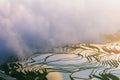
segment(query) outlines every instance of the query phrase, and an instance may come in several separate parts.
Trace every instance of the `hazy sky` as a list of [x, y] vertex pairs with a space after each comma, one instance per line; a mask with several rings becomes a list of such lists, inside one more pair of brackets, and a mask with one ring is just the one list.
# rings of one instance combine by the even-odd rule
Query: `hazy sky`
[[0, 51], [0, 56], [4, 56], [3, 53], [8, 49], [12, 50], [19, 54], [23, 56], [25, 52], [29, 52], [30, 48], [32, 47], [41, 46], [39, 47], [54, 45], [64, 44], [71, 43], [75, 43], [88, 42], [92, 43], [101, 42], [101, 40], [99, 37], [101, 34], [112, 33], [116, 32], [120, 27], [120, 0], [0, 0]]

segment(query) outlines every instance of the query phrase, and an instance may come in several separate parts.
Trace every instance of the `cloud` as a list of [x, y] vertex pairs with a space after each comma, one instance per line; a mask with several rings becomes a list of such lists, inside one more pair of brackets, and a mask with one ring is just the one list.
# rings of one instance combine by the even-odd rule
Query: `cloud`
[[106, 34], [113, 33], [120, 28], [119, 26], [120, 16], [119, 17], [120, 11], [119, 7], [120, 1], [118, 0], [98, 0], [100, 1], [92, 0], [64, 0], [9, 0], [0, 0], [0, 38], [5, 40], [7, 46], [20, 55], [24, 55], [24, 53], [32, 53], [28, 50], [32, 50], [37, 47], [43, 48], [41, 47], [54, 46], [63, 44], [74, 43], [80, 43], [84, 42], [93, 43], [98, 43], [103, 41], [98, 37], [102, 34]]

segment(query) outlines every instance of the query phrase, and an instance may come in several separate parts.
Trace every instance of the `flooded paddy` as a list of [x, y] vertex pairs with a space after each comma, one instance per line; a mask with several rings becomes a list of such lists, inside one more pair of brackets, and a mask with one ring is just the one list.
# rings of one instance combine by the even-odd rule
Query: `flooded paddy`
[[[120, 62], [120, 58], [119, 49], [117, 46], [120, 44], [114, 43], [109, 43], [107, 44], [102, 45], [96, 44], [83, 44], [69, 45], [61, 47], [54, 48], [51, 52], [40, 54], [35, 54], [26, 60], [22, 62], [18, 62], [12, 63], [7, 64], [9, 69], [9, 73], [8, 74], [6, 70], [7, 75], [17, 78], [16, 80], [22, 80], [16, 75], [24, 73], [23, 75], [27, 76], [29, 76], [25, 78], [25, 76], [23, 79], [27, 80], [28, 77], [28, 80], [120, 80], [120, 72], [119, 74], [120, 68], [119, 64]], [[24, 76], [21, 76], [21, 77], [22, 78]], [[35, 76], [34, 77], [34, 78], [31, 77]], [[17, 74], [14, 73], [16, 72]], [[116, 50], [116, 54], [115, 52]], [[118, 54], [117, 52], [118, 50]], [[1, 77], [3, 77], [2, 75]]]

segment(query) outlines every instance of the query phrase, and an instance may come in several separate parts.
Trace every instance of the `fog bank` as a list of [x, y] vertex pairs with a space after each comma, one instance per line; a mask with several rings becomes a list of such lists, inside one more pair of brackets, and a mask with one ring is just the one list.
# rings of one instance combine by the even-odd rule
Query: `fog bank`
[[120, 1], [118, 0], [0, 0], [0, 51], [0, 57], [3, 58], [7, 55], [10, 54], [15, 53], [19, 56], [23, 56], [28, 53], [30, 53], [31, 55], [33, 49], [40, 48], [45, 48], [49, 46], [55, 46], [63, 44], [76, 43], [83, 43], [81, 42], [90, 43], [99, 43], [103, 41], [100, 37], [101, 34], [110, 34], [115, 32], [119, 29], [120, 29]]

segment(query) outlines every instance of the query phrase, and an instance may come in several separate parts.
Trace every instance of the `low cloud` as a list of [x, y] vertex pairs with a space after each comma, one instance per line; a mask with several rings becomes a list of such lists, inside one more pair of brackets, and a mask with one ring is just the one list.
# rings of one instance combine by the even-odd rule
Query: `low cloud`
[[[103, 41], [100, 37], [101, 34], [109, 34], [113, 33], [119, 29], [120, 22], [120, 15], [119, 17], [120, 11], [119, 7], [120, 1], [118, 0], [102, 0], [98, 1], [94, 0], [66, 0], [0, 0], [0, 36], [1, 40], [0, 41], [5, 40], [5, 44], [1, 43], [1, 46], [6, 46], [12, 50], [18, 54], [16, 55], [23, 56], [25, 52], [26, 53], [29, 53], [36, 48], [44, 48], [48, 46], [55, 46], [63, 44], [76, 43], [80, 43], [84, 42], [89, 43], [99, 43]], [[5, 55], [1, 53], [0, 55]]]

